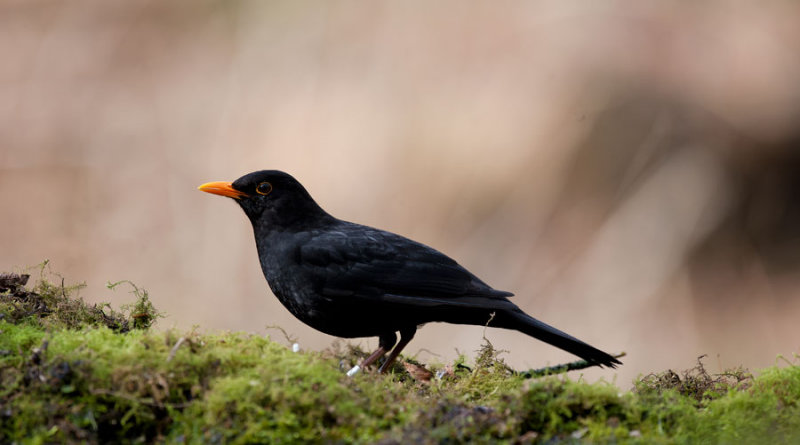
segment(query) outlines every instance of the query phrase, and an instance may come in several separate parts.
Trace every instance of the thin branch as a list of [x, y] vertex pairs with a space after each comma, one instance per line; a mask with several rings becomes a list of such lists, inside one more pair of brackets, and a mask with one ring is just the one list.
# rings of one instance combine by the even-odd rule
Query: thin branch
[[175, 355], [176, 355], [177, 351], [180, 347], [186, 340], [186, 338], [184, 337], [180, 337], [175, 344], [171, 349], [167, 359], [166, 362], [169, 362], [173, 360]]
[[[579, 370], [588, 368], [599, 365], [583, 360], [576, 361], [558, 365], [524, 371], [516, 372], [516, 374], [526, 378], [535, 378], [550, 375], [565, 373], [569, 371]], [[616, 358], [620, 358], [626, 356], [626, 352], [622, 352], [613, 356]]]

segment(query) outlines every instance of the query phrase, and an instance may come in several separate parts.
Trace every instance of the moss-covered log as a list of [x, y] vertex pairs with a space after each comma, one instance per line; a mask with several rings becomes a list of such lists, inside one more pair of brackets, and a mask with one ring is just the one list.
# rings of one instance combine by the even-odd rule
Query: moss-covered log
[[451, 365], [429, 365], [406, 360], [386, 376], [367, 372], [350, 379], [343, 373], [364, 356], [361, 350], [344, 344], [322, 352], [297, 352], [263, 337], [239, 333], [205, 334], [147, 329], [158, 316], [144, 291], [134, 287], [134, 303], [117, 312], [106, 305], [89, 305], [74, 297], [75, 288], [41, 278], [29, 286], [21, 276], [0, 275], [0, 442], [125, 442], [244, 443], [329, 442], [387, 443], [494, 442], [530, 443], [587, 440], [595, 442], [687, 443], [800, 442], [800, 366], [793, 362], [763, 370], [755, 377], [740, 369], [713, 376], [700, 365], [681, 374], [670, 371], [642, 377], [629, 392], [605, 382], [591, 384], [561, 376], [526, 379], [506, 366], [487, 342], [474, 362], [466, 367], [463, 357]]

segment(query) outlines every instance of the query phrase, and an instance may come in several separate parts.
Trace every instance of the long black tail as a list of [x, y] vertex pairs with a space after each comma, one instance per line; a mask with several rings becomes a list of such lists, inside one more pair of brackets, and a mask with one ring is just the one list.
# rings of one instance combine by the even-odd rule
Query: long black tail
[[491, 326], [517, 330], [554, 346], [571, 353], [593, 364], [614, 368], [622, 363], [611, 355], [589, 345], [555, 328], [532, 317], [518, 309], [497, 311], [494, 319], [488, 324]]

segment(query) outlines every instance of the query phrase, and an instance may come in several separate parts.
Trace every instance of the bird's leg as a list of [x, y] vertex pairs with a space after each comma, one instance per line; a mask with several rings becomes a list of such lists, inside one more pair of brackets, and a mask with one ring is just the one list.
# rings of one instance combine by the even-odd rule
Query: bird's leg
[[381, 335], [379, 338], [379, 347], [363, 361], [360, 365], [361, 368], [365, 368], [373, 363], [383, 356], [396, 344], [397, 340], [396, 334], [393, 331], [392, 333]]
[[379, 347], [363, 361], [348, 371], [347, 375], [352, 376], [359, 372], [362, 369], [370, 365], [386, 354], [397, 342], [397, 335], [392, 331], [391, 333], [384, 334], [379, 337]]
[[380, 373], [385, 372], [388, 368], [395, 360], [400, 353], [411, 340], [414, 336], [416, 332], [416, 326], [409, 329], [405, 329], [400, 331], [400, 340], [391, 352], [384, 363], [380, 367], [378, 371]]

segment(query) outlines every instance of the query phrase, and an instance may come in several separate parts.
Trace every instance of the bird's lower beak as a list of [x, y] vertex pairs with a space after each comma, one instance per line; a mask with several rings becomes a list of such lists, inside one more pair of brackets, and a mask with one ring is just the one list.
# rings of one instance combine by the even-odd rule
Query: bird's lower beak
[[201, 185], [197, 188], [200, 190], [208, 193], [215, 194], [232, 198], [236, 199], [240, 199], [245, 196], [249, 196], [245, 193], [237, 190], [232, 187], [232, 183], [228, 182], [210, 182]]

